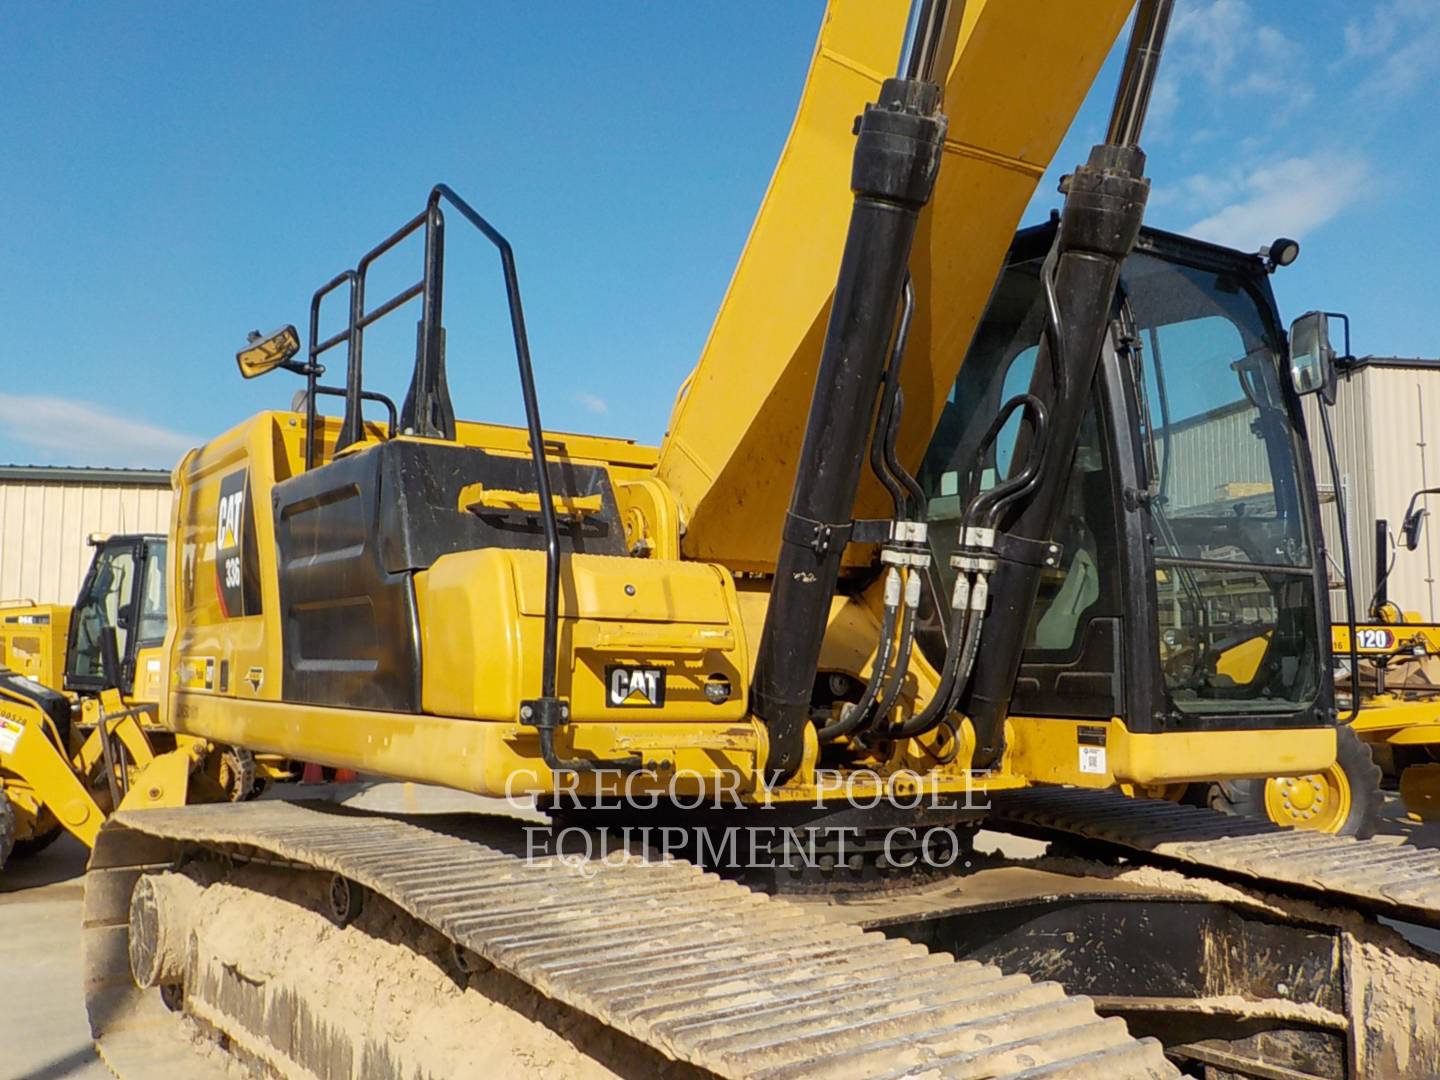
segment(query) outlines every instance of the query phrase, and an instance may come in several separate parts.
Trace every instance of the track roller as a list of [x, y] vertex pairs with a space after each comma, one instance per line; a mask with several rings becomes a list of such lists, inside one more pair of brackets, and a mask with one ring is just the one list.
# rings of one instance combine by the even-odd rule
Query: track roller
[[364, 904], [364, 888], [343, 875], [333, 874], [326, 893], [327, 910], [332, 920], [341, 928], [348, 926], [361, 914]]
[[202, 891], [199, 884], [180, 874], [143, 874], [135, 883], [130, 897], [128, 949], [132, 976], [138, 988], [179, 986], [184, 978], [187, 943], [190, 935], [193, 911]]

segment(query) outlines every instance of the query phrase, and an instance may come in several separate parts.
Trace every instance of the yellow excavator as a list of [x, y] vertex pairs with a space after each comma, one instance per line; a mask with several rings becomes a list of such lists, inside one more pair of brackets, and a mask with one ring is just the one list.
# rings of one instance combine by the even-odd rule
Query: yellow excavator
[[[1326, 377], [1314, 327], [1277, 326], [1264, 269], [1253, 257], [1141, 229], [1148, 187], [1139, 139], [1172, 5], [1140, 0], [1106, 139], [1063, 181], [1064, 208], [1051, 224], [1015, 235], [1018, 219], [1131, 9], [1130, 0], [919, 0], [912, 6], [837, 1], [828, 8], [794, 125], [717, 319], [659, 448], [543, 428], [513, 251], [499, 230], [446, 185], [434, 187], [421, 211], [311, 297], [308, 346], [293, 327], [253, 337], [237, 357], [246, 378], [283, 368], [306, 378], [304, 408], [261, 413], [189, 453], [176, 469], [162, 724], [177, 734], [492, 797], [534, 799], [551, 826], [500, 815], [439, 819], [274, 801], [118, 813], [100, 833], [86, 882], [86, 995], [100, 1053], [123, 1076], [182, 1060], [199, 1076], [188, 1022], [239, 1067], [302, 1076], [483, 1075], [484, 1031], [442, 1072], [422, 1070], [404, 1024], [352, 1020], [338, 973], [312, 995], [280, 955], [284, 904], [314, 905], [351, 930], [378, 909], [468, 980], [494, 969], [608, 1029], [644, 1058], [634, 1075], [806, 1076], [1171, 1077], [1182, 1065], [1253, 1077], [1425, 1075], [1440, 1063], [1429, 994], [1357, 993], [1372, 942], [1432, 973], [1369, 916], [1440, 923], [1437, 888], [1330, 836], [1298, 836], [1192, 807], [1122, 798], [1107, 788], [1319, 771], [1336, 755], [1325, 582], [1300, 398]], [[447, 229], [476, 229], [499, 254], [526, 421], [520, 428], [458, 419], [447, 388], [443, 280]], [[404, 305], [419, 303], [417, 357], [399, 407], [365, 381], [366, 330]], [[970, 846], [981, 822], [1101, 861], [1096, 872], [989, 864]], [[1230, 406], [1255, 477], [1217, 478], [1184, 424]], [[418, 281], [391, 297], [366, 295], [374, 263], [417, 235], [425, 251]], [[1220, 672], [1216, 659], [1239, 631], [1265, 642], [1246, 670]], [[246, 910], [244, 964], [207, 945]], [[1214, 494], [1228, 478], [1269, 485], [1267, 506]], [[326, 301], [349, 311], [338, 334], [319, 334]], [[1303, 917], [1260, 895], [1273, 887], [1310, 906]], [[1406, 1036], [1375, 1035], [1379, 1002]], [[319, 383], [343, 348], [344, 388]], [[342, 417], [319, 414], [324, 393], [344, 398]], [[1186, 874], [1229, 882], [1201, 895]]]

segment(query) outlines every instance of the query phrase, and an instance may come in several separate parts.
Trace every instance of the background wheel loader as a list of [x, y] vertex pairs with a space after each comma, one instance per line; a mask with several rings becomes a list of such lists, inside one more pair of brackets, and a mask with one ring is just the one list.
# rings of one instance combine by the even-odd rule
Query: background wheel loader
[[0, 868], [7, 857], [26, 857], [44, 849], [66, 830], [90, 846], [102, 820], [118, 806], [179, 805], [188, 797], [238, 799], [256, 796], [270, 779], [289, 775], [277, 758], [176, 735], [157, 724], [158, 704], [165, 690], [161, 662], [166, 626], [166, 537], [149, 533], [92, 537], [94, 554], [74, 607], [13, 602], [0, 607], [0, 849]]
[[[1346, 380], [1339, 376], [1356, 362], [1349, 349], [1348, 318], [1314, 311], [1304, 318], [1320, 324], [1335, 316], [1346, 321], [1345, 354], [1334, 363], [1335, 374], [1317, 397], [1312, 416], [1318, 419], [1325, 438], [1315, 463], [1337, 502], [1334, 533], [1327, 538], [1332, 566], [1340, 571], [1346, 609], [1335, 613], [1332, 636], [1342, 719], [1335, 762], [1325, 770], [1305, 775], [1229, 781], [1152, 793], [1158, 797], [1182, 798], [1226, 812], [1266, 819], [1283, 826], [1365, 838], [1374, 834], [1381, 824], [1385, 789], [1397, 790], [1410, 817], [1421, 822], [1440, 820], [1440, 633], [1440, 627], [1391, 599], [1389, 581], [1397, 561], [1420, 548], [1427, 514], [1420, 501], [1436, 489], [1415, 490], [1402, 514], [1398, 545], [1386, 518], [1373, 522], [1375, 582], [1368, 586], [1353, 580], [1353, 539], [1348, 527], [1329, 415]], [[1220, 661], [1221, 667], [1242, 663], [1251, 643], [1240, 642]]]

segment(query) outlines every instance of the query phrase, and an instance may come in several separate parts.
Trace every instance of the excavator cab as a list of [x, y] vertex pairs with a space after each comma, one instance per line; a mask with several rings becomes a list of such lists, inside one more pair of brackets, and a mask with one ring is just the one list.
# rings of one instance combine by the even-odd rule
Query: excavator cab
[[[1321, 727], [1333, 722], [1331, 687], [1327, 677], [1329, 623], [1310, 456], [1297, 394], [1287, 375], [1287, 349], [1262, 258], [1146, 228], [1122, 268], [1110, 325], [1063, 493], [1053, 565], [1045, 567], [1015, 688], [1011, 715], [1105, 721], [1122, 716], [1130, 733]], [[1054, 223], [1018, 233], [995, 294], [969, 348], [918, 476], [927, 498], [935, 596], [952, 589], [961, 509], [970, 498], [1010, 477], [1022, 418], [1016, 411], [987, 445], [981, 440], [1004, 403], [1029, 388], [1044, 327], [1043, 262], [1054, 241]], [[934, 663], [945, 651], [937, 619], [923, 621], [918, 641]]]

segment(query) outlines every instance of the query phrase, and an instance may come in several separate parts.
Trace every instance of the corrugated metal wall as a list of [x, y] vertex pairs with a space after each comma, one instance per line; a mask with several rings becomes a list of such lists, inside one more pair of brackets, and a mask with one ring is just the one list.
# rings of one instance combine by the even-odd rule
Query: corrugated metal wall
[[[1369, 364], [1361, 366], [1340, 379], [1335, 409], [1331, 410], [1342, 489], [1346, 498], [1356, 585], [1356, 605], [1362, 618], [1375, 582], [1374, 521], [1384, 517], [1397, 535], [1411, 494], [1422, 487], [1440, 486], [1440, 366]], [[1440, 622], [1440, 516], [1440, 496], [1422, 501], [1432, 512], [1416, 552], [1398, 551], [1388, 581], [1389, 598], [1428, 620]], [[1324, 497], [1332, 483], [1313, 397], [1304, 403], [1315, 455], [1317, 479]], [[1335, 503], [1323, 505], [1323, 525], [1337, 561], [1339, 552]], [[1333, 616], [1343, 619], [1343, 592], [1332, 593]], [[1340, 581], [1339, 568], [1331, 566], [1332, 581]]]
[[39, 603], [73, 603], [92, 555], [86, 539], [91, 533], [164, 532], [169, 531], [171, 496], [170, 488], [116, 483], [68, 483], [49, 481], [0, 480], [0, 599], [28, 598]]
[[[1245, 401], [1173, 424], [1169, 441], [1177, 465], [1167, 484], [1170, 505], [1177, 509], [1204, 505], [1227, 498], [1226, 486], [1235, 483], [1270, 483], [1271, 476], [1263, 442], [1254, 435], [1250, 428], [1259, 411]], [[1165, 445], [1164, 429], [1158, 429], [1156, 452], [1162, 465]]]

